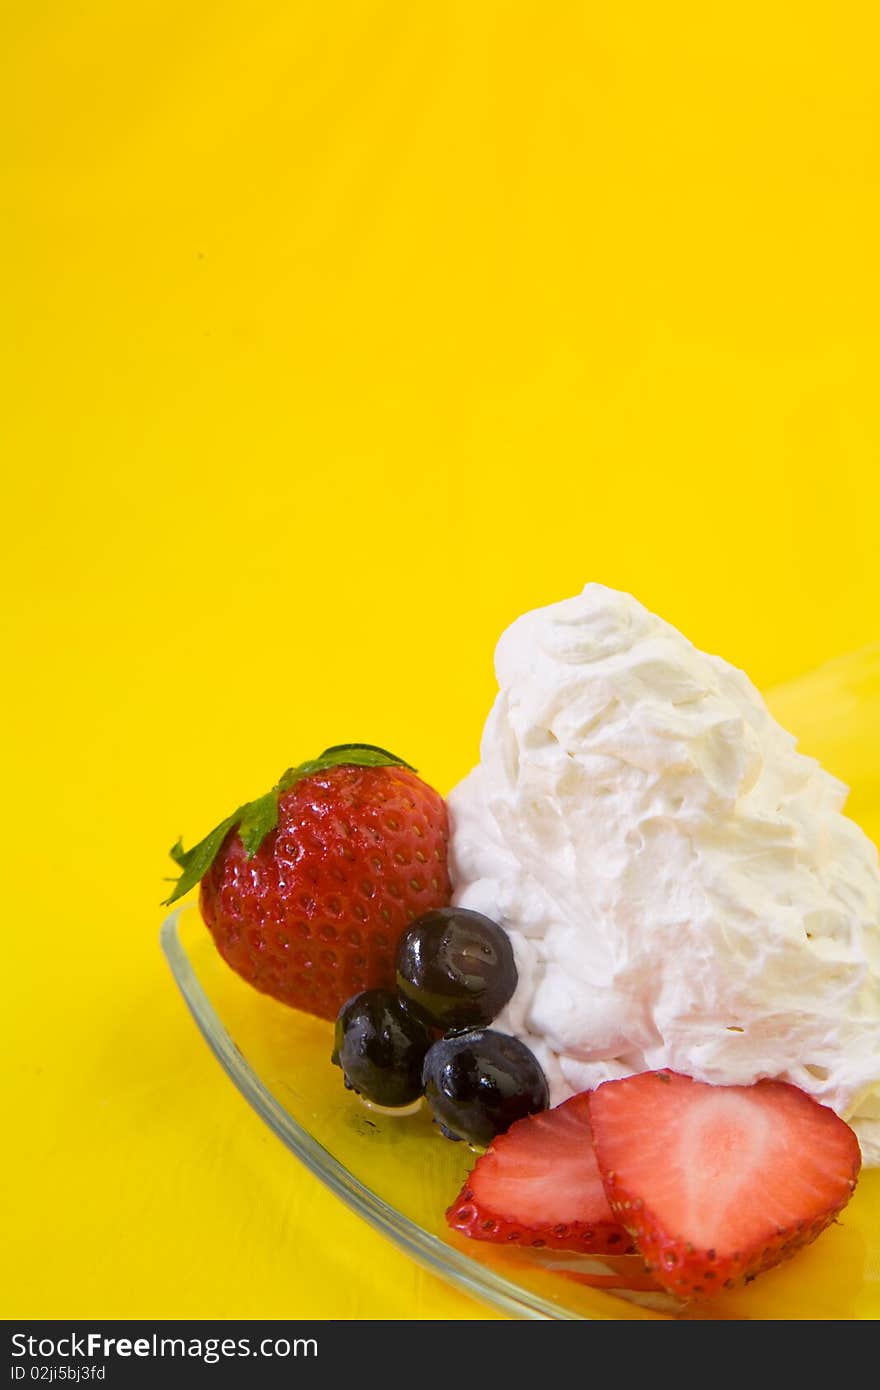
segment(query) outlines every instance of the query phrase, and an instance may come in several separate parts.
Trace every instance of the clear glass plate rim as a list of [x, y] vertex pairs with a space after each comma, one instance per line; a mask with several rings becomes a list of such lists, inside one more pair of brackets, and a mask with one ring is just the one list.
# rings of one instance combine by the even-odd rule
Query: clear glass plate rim
[[201, 1034], [229, 1078], [268, 1127], [320, 1181], [354, 1211], [432, 1273], [453, 1284], [479, 1300], [522, 1320], [583, 1320], [579, 1314], [544, 1302], [537, 1294], [524, 1297], [522, 1289], [438, 1239], [390, 1206], [364, 1185], [285, 1110], [262, 1083], [222, 1023], [198, 979], [179, 936], [178, 923], [181, 913], [194, 904], [183, 904], [166, 918], [160, 930], [160, 943], [176, 983]]

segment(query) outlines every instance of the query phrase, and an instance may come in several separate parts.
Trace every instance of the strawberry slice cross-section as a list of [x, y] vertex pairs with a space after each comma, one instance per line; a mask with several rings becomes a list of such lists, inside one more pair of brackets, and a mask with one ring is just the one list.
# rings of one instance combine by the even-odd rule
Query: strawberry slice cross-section
[[629, 1236], [611, 1213], [592, 1148], [588, 1094], [579, 1095], [554, 1108], [518, 1121], [479, 1158], [460, 1195], [446, 1213], [451, 1227], [470, 1237], [488, 1241], [595, 1254], [624, 1254], [632, 1248]]
[[590, 1095], [589, 1106], [595, 1152], [613, 1214], [633, 1237], [649, 1269], [665, 1288], [682, 1297], [710, 1295], [776, 1265], [815, 1239], [848, 1203], [861, 1169], [858, 1139], [844, 1120], [797, 1088], [781, 1081], [763, 1080], [749, 1086], [713, 1086], [664, 1070], [607, 1082]]

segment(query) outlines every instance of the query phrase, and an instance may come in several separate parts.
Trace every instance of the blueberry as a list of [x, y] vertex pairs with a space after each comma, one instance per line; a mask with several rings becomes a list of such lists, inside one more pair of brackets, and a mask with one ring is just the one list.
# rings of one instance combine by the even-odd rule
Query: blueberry
[[452, 907], [429, 911], [414, 921], [400, 939], [397, 952], [396, 973], [398, 989], [408, 1008], [422, 1020], [445, 1031], [476, 1028], [490, 1024], [514, 993], [518, 977], [510, 940], [502, 928], [486, 916], [473, 911]]
[[332, 1061], [342, 1068], [347, 1086], [374, 1103], [389, 1107], [407, 1106], [422, 1094], [422, 1065], [432, 1039], [426, 1028], [404, 1008], [395, 994], [389, 991], [377, 989], [359, 993], [342, 1006], [336, 1021], [335, 1044]]
[[479, 1147], [487, 1147], [495, 1136], [506, 1131], [516, 1120], [545, 1109], [550, 1105], [547, 1083], [541, 1068], [531, 1051], [517, 1039], [492, 1030], [476, 1030], [440, 1040], [432, 1045], [425, 1058], [423, 1073], [424, 1090], [436, 1121], [443, 1131]]

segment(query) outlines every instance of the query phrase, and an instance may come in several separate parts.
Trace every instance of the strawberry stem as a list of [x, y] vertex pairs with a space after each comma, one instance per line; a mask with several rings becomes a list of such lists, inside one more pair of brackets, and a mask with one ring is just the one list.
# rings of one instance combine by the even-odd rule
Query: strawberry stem
[[287, 769], [270, 792], [241, 806], [188, 851], [184, 850], [182, 839], [178, 840], [168, 853], [182, 871], [173, 891], [163, 905], [171, 905], [197, 885], [210, 868], [230, 830], [237, 828], [248, 858], [253, 858], [267, 836], [277, 825], [279, 795], [288, 791], [306, 777], [340, 766], [376, 767], [397, 766], [416, 771], [409, 763], [376, 745], [354, 743], [331, 746], [317, 758]]

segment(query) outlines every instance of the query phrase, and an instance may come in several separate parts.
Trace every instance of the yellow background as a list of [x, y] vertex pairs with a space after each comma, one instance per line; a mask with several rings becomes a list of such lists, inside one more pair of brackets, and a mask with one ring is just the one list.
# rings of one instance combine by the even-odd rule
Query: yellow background
[[491, 693], [494, 638], [520, 610], [570, 594], [591, 577], [625, 588], [767, 684], [878, 635], [880, 108], [876, 4], [746, 4], [336, 3], [6, 0], [0, 21], [4, 339], [2, 371], [5, 763], [3, 1021], [10, 1038], [2, 1187], [7, 1198], [4, 1316], [484, 1316], [362, 1225], [297, 1165], [240, 1101], [195, 1032], [157, 949], [166, 848], [181, 831], [188, 841], [324, 744], [358, 738], [394, 747], [445, 791], [471, 764]]

